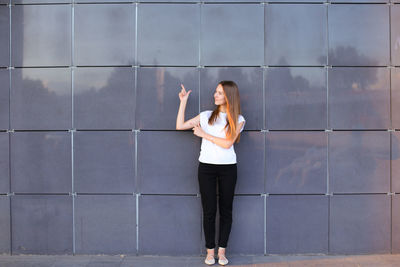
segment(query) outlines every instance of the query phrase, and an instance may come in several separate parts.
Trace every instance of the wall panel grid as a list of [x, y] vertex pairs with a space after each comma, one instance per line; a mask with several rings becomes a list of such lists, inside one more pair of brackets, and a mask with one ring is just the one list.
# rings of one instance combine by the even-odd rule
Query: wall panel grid
[[239, 165], [229, 253], [262, 255], [304, 253], [343, 254], [396, 253], [400, 251], [400, 215], [398, 211], [400, 188], [400, 117], [397, 109], [400, 105], [400, 0], [264, 1], [222, 0], [197, 1], [185, 0], [103, 0], [0, 0], [0, 238], [0, 252], [14, 254], [77, 254], [196, 255], [205, 253], [200, 196], [196, 177], [200, 140], [189, 131], [174, 131], [180, 82], [192, 91], [186, 111], [186, 118], [194, 117], [201, 111], [214, 108], [211, 97], [219, 80], [231, 80], [238, 82], [246, 125], [240, 143], [235, 145]]

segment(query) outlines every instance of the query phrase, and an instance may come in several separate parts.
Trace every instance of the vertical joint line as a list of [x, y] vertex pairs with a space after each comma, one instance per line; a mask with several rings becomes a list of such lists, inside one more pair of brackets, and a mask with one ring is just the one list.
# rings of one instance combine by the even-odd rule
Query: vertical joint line
[[[75, 9], [74, 0], [73, 0], [71, 4], [71, 59], [70, 61], [72, 68], [70, 68], [71, 90], [71, 126], [73, 130], [74, 128], [74, 76], [75, 68], [72, 67], [75, 66], [74, 54], [75, 46]], [[71, 181], [72, 203], [72, 226], [73, 234], [72, 238], [73, 254], [74, 256], [76, 253], [76, 243], [75, 212], [75, 198], [74, 193], [75, 195], [74, 188], [74, 131], [71, 131]]]
[[[10, 5], [8, 6], [9, 10], [9, 67], [11, 67], [11, 62], [12, 44], [11, 35], [12, 37], [11, 26], [12, 22], [11, 1], [9, 1]], [[8, 145], [9, 143], [8, 152], [8, 161], [9, 159], [8, 165], [9, 169], [8, 173], [9, 177], [9, 194], [11, 191], [11, 134], [12, 133], [8, 132]], [[7, 199], [9, 199], [9, 218], [10, 226], [9, 224], [10, 237], [9, 241], [10, 247], [10, 253], [12, 256], [13, 252], [12, 231], [12, 215], [11, 208], [12, 210], [11, 203], [11, 196]], [[9, 121], [8, 127], [10, 131], [11, 129], [11, 70], [12, 69], [8, 68], [9, 86], [8, 85], [9, 93], [8, 91], [9, 95], [8, 101], [9, 100], [8, 106], [9, 116]]]
[[75, 36], [74, 28], [75, 22], [74, 24], [75, 17], [74, 15], [75, 11], [75, 7], [73, 2], [71, 5], [71, 64], [72, 66], [70, 76], [71, 74], [71, 126], [73, 130], [75, 126], [74, 117], [74, 68], [75, 61], [74, 58], [74, 46], [75, 40], [74, 36]]
[[134, 44], [134, 62], [135, 66], [138, 66], [138, 56], [137, 52], [138, 42], [138, 2], [134, 3], [134, 7], [135, 7], [134, 11], [135, 16], [134, 21], [135, 25], [134, 30], [134, 39], [135, 37]]
[[267, 221], [266, 223], [267, 212], [266, 209], [267, 211], [266, 198], [268, 197], [264, 196], [264, 214], [263, 212], [264, 218], [264, 255], [268, 254], [267, 253], [267, 246], [266, 237], [267, 239], [266, 230], [266, 225]]
[[[201, 36], [202, 38], [201, 32], [202, 14], [203, 2], [199, 3], [199, 18], [198, 39], [199, 37], [198, 42], [199, 45], [198, 50], [198, 66], [201, 66], [201, 46], [202, 48], [201, 41]], [[201, 68], [197, 67], [196, 69], [198, 70], [198, 113], [202, 112], [201, 111]]]
[[331, 215], [330, 208], [331, 195], [327, 195], [328, 199], [328, 235], [327, 242], [328, 254], [330, 254], [330, 219]]
[[74, 131], [71, 131], [71, 182], [72, 202], [72, 214], [73, 240], [73, 254], [74, 256], [76, 252], [76, 248], [75, 241], [76, 243], [75, 224], [75, 203], [74, 180]]
[[11, 20], [12, 16], [11, 7], [12, 9], [11, 4], [11, 0], [10, 3], [8, 7], [9, 7], [9, 65], [11, 68], [11, 58], [12, 46], [12, 42], [11, 37], [12, 39], [12, 34], [11, 30], [12, 32], [11, 26], [12, 22]]
[[[393, 253], [393, 245], [392, 247], [393, 241], [393, 237], [392, 239], [393, 233], [393, 222], [392, 224], [393, 218], [393, 196], [392, 194], [390, 197], [390, 219], [391, 217], [390, 224], [390, 245], [391, 253]], [[392, 193], [393, 189], [392, 191], [392, 141], [393, 135], [390, 131], [389, 141], [390, 139], [390, 166], [389, 164], [390, 170], [390, 192]]]
[[389, 57], [391, 69], [390, 67], [389, 72], [389, 89], [390, 87], [389, 93], [389, 97], [390, 97], [389, 101], [389, 105], [390, 123], [390, 128], [393, 129], [394, 129], [392, 119], [392, 82], [391, 84], [392, 76], [392, 69], [393, 71], [392, 64], [392, 56], [391, 49], [392, 45], [391, 38], [391, 16], [392, 6], [394, 5], [389, 5], [389, 53], [390, 57]]
[[139, 253], [139, 196], [140, 195], [136, 194], [136, 255], [140, 254]]
[[[10, 131], [11, 129], [11, 76], [11, 67], [12, 62], [11, 58], [12, 48], [12, 39], [11, 41], [12, 35], [12, 31], [11, 27], [12, 21], [11, 2], [10, 0], [9, 11], [9, 69], [8, 67], [9, 75], [9, 101], [8, 105], [9, 117], [9, 124], [8, 126]], [[10, 184], [11, 186], [11, 183]]]
[[137, 171], [138, 167], [137, 160], [138, 156], [137, 149], [138, 145], [137, 136], [138, 132], [136, 130], [134, 133], [135, 142], [134, 151], [134, 166], [135, 186], [135, 191], [138, 192], [139, 192], [138, 187], [139, 189], [139, 181], [137, 173], [139, 172]]
[[388, 0], [389, 2], [389, 16], [388, 20], [389, 19], [388, 23], [389, 27], [389, 58], [390, 66], [392, 66], [392, 55], [391, 51], [392, 45], [391, 38], [392, 40], [391, 31], [392, 27], [391, 22], [391, 13], [393, 4], [390, 3], [390, 0]]
[[201, 66], [201, 39], [202, 35], [201, 34], [202, 12], [203, 2], [199, 3], [200, 7], [199, 8], [199, 27], [198, 31], [199, 29], [198, 39], [199, 37], [198, 42], [199, 45], [198, 50], [198, 66]]
[[[326, 121], [327, 129], [329, 129], [330, 125], [329, 115], [330, 117], [329, 108], [329, 68], [325, 68], [326, 72]], [[328, 10], [329, 6], [328, 4], [326, 7], [326, 63], [328, 66], [329, 62], [329, 8]]]
[[330, 187], [329, 186], [330, 181], [329, 168], [329, 149], [330, 135], [329, 137], [330, 133], [329, 132], [325, 133], [327, 134], [326, 138], [327, 142], [326, 160], [326, 167], [327, 165], [326, 176], [327, 177], [326, 180], [327, 184], [326, 189], [327, 194], [329, 194]]
[[74, 17], [75, 7], [73, 2], [71, 5], [71, 63], [73, 67], [75, 63], [74, 60], [74, 42], [75, 44], [74, 35]]

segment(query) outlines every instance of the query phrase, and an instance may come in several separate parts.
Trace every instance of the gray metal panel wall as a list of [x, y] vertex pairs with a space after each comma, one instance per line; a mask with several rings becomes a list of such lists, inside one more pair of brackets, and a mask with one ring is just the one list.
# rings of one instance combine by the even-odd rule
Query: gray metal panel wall
[[311, 253], [337, 254], [396, 253], [400, 251], [400, 213], [398, 208], [400, 189], [400, 6], [399, 0], [261, 1], [227, 0], [140, 0], [0, 0], [0, 214], [0, 252], [15, 254], [66, 254], [199, 255], [205, 252], [197, 174], [198, 159], [201, 140], [190, 131], [175, 131], [175, 122], [179, 104], [180, 83], [192, 90], [186, 110], [186, 119], [194, 117], [201, 111], [213, 108], [212, 95], [219, 80], [234, 80], [239, 86], [243, 115], [247, 122], [239, 144], [235, 144], [238, 162], [238, 180], [234, 202], [233, 221], [228, 254], [278, 254]]

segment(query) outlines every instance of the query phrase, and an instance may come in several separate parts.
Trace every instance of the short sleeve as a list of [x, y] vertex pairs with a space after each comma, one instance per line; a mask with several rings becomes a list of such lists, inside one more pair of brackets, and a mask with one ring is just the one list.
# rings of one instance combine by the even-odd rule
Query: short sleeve
[[201, 128], [206, 129], [206, 128], [208, 124], [208, 120], [212, 111], [207, 110], [200, 113], [200, 124]]
[[243, 116], [241, 115], [239, 115], [238, 119], [238, 123], [244, 122], [244, 123], [240, 131], [241, 132], [242, 132], [246, 123], [246, 122]]

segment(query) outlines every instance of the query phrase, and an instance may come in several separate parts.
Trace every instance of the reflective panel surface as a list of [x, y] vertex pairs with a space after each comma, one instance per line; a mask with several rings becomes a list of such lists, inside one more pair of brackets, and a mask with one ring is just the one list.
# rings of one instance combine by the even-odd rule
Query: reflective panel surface
[[357, 66], [361, 65], [368, 66], [385, 66], [389, 64], [389, 21], [388, 19], [389, 5], [354, 5], [328, 5], [329, 57], [329, 65], [334, 65]]
[[10, 85], [9, 70], [5, 69], [0, 69], [0, 85], [1, 83], [0, 90], [0, 129], [4, 130], [9, 129], [9, 87]]
[[[0, 193], [6, 193], [10, 192], [10, 187], [9, 189], [10, 184], [9, 167], [9, 133], [5, 132], [0, 132]], [[1, 250], [1, 243], [0, 245], [0, 252]]]
[[198, 53], [199, 45], [199, 39], [200, 9], [200, 5], [182, 4], [140, 4], [138, 7], [138, 64], [143, 65], [198, 65], [199, 57]]
[[263, 33], [264, 29], [264, 14], [263, 5], [247, 4], [211, 4], [202, 6], [201, 29], [201, 65], [263, 65], [263, 47], [264, 37]]
[[214, 94], [219, 82], [223, 80], [230, 80], [235, 82], [238, 86], [240, 97], [241, 113], [246, 121], [244, 128], [244, 130], [263, 129], [263, 80], [262, 68], [250, 67], [217, 68], [211, 67], [213, 68], [202, 68], [200, 72], [200, 111], [209, 110], [214, 110], [216, 107], [214, 100]]
[[266, 29], [266, 40], [265, 47], [266, 65], [326, 65], [327, 38], [326, 15], [326, 8], [323, 4], [319, 5], [299, 4], [290, 4], [280, 5], [266, 5], [265, 25]]
[[268, 68], [266, 71], [266, 87], [265, 91], [266, 119], [266, 129], [293, 130], [320, 129], [325, 129], [327, 125], [326, 106], [326, 72], [324, 68], [289, 68], [284, 67], [280, 68]]
[[10, 245], [10, 235], [11, 231], [10, 226], [10, 197], [4, 196], [0, 196], [0, 211], [2, 215], [1, 217], [0, 215], [0, 225], [2, 226], [0, 229], [0, 253], [5, 253], [9, 254], [11, 252]]
[[201, 139], [194, 135], [192, 131], [180, 132], [171, 131], [169, 132], [145, 131], [138, 132], [137, 157], [139, 192], [147, 194], [199, 194], [197, 175], [199, 161], [200, 145]]
[[73, 243], [72, 226], [73, 221], [72, 212], [72, 197], [67, 195], [17, 195], [11, 197], [12, 235], [12, 251], [16, 254], [72, 254], [72, 241]]
[[400, 196], [398, 195], [393, 195], [392, 198], [392, 223], [391, 221], [393, 227], [392, 228], [392, 253], [399, 253], [400, 251], [400, 228], [398, 227], [400, 224]]
[[89, 5], [81, 4], [75, 6], [75, 20], [74, 24], [75, 30], [75, 61], [75, 65], [134, 65], [134, 32], [135, 26], [134, 9], [134, 5], [128, 4], [121, 4], [117, 5], [111, 4], [107, 5], [103, 4], [95, 5], [91, 4]]
[[326, 133], [322, 132], [270, 132], [266, 134], [266, 156], [267, 160], [266, 171], [266, 190], [268, 193], [285, 194], [318, 193], [322, 194], [326, 192], [327, 174], [326, 166], [327, 160], [327, 144]]
[[265, 192], [264, 170], [265, 160], [264, 156], [265, 140], [265, 134], [261, 132], [254, 132], [242, 131], [239, 143], [234, 143], [234, 149], [236, 153], [237, 163], [238, 168], [237, 169], [237, 181], [235, 189], [235, 194], [260, 194]]
[[128, 67], [116, 67], [114, 68], [78, 68], [74, 70], [74, 128], [81, 129], [134, 129], [134, 107], [135, 103], [134, 92], [135, 77], [133, 69]]
[[133, 132], [127, 131], [119, 132], [115, 132], [104, 131], [100, 132], [78, 131], [74, 135], [74, 191], [80, 193], [132, 193], [135, 191], [134, 168], [135, 137]]
[[[74, 0], [76, 4], [77, 3], [101, 3], [105, 2], [103, 3], [114, 2], [135, 2], [138, 0]], [[143, 2], [143, 0], [139, 0], [142, 2]]]
[[78, 254], [117, 254], [122, 253], [131, 254], [136, 253], [136, 207], [135, 200], [136, 196], [130, 195], [77, 195], [75, 202], [75, 220], [76, 242], [76, 250]]
[[329, 0], [326, 2], [337, 3], [368, 3], [368, 2], [375, 3], [386, 3], [391, 1], [389, 0]]
[[[10, 26], [9, 21], [9, 8], [6, 6], [0, 6], [0, 66], [9, 66], [9, 36], [9, 30]], [[1, 0], [0, 3], [2, 3]]]
[[[228, 244], [230, 253], [238, 254], [263, 254], [264, 248], [264, 197], [258, 196], [235, 196], [233, 206], [233, 222]], [[243, 229], [251, 229], [251, 231], [246, 231]]]
[[17, 5], [12, 8], [12, 32], [11, 36], [12, 40], [12, 52], [11, 57], [13, 66], [67, 66], [71, 64], [71, 9], [70, 5]]
[[178, 94], [181, 90], [181, 82], [187, 91], [192, 90], [189, 96], [185, 112], [185, 121], [191, 119], [199, 114], [199, 107], [198, 70], [195, 68], [190, 68], [158, 67], [154, 68], [143, 67], [138, 68], [137, 79], [138, 78], [136, 96], [137, 98], [136, 129], [162, 129], [175, 130], [177, 114], [179, 109], [180, 101]]
[[71, 158], [71, 134], [67, 132], [15, 132], [10, 135], [11, 157], [11, 192], [22, 193], [66, 193], [71, 192], [72, 187]]
[[20, 68], [11, 70], [11, 129], [42, 130], [51, 130], [70, 129], [72, 124], [71, 115], [72, 104], [71, 103], [71, 70], [67, 68]]
[[391, 169], [391, 179], [392, 177], [391, 186], [391, 192], [393, 192], [400, 193], [400, 131], [395, 131], [397, 132], [391, 133], [391, 158], [392, 162]]
[[400, 5], [392, 5], [391, 8], [391, 49], [392, 65], [400, 66]]
[[390, 214], [390, 196], [384, 195], [332, 195], [330, 202], [329, 243], [330, 253], [353, 254], [362, 254], [379, 252], [382, 253], [390, 253], [390, 233], [391, 229]]
[[326, 196], [312, 195], [306, 195], [302, 196], [298, 195], [288, 196], [283, 196], [274, 195], [267, 197], [266, 220], [267, 253], [276, 254], [301, 253], [328, 253], [328, 199]]
[[388, 68], [369, 68], [365, 67], [347, 68], [334, 67], [328, 71], [329, 90], [329, 128], [338, 129], [388, 129], [390, 125], [390, 73]]
[[336, 131], [329, 134], [329, 186], [330, 192], [337, 193], [385, 193], [390, 192], [390, 137], [389, 133], [385, 131], [379, 132], [338, 132]]
[[391, 101], [392, 113], [392, 127], [398, 129], [400, 129], [400, 68], [396, 68], [391, 70], [391, 97], [392, 103]]
[[[46, 3], [70, 3], [74, 0], [11, 0], [11, 3], [18, 4], [27, 4]], [[6, 0], [4, 1], [8, 1], [10, 0]], [[76, 3], [76, 0], [75, 1]]]
[[201, 236], [201, 205], [200, 198], [195, 196], [156, 196], [140, 195], [139, 200], [139, 254], [144, 255], [149, 254], [166, 255], [197, 255], [200, 250], [201, 244], [200, 240]]

